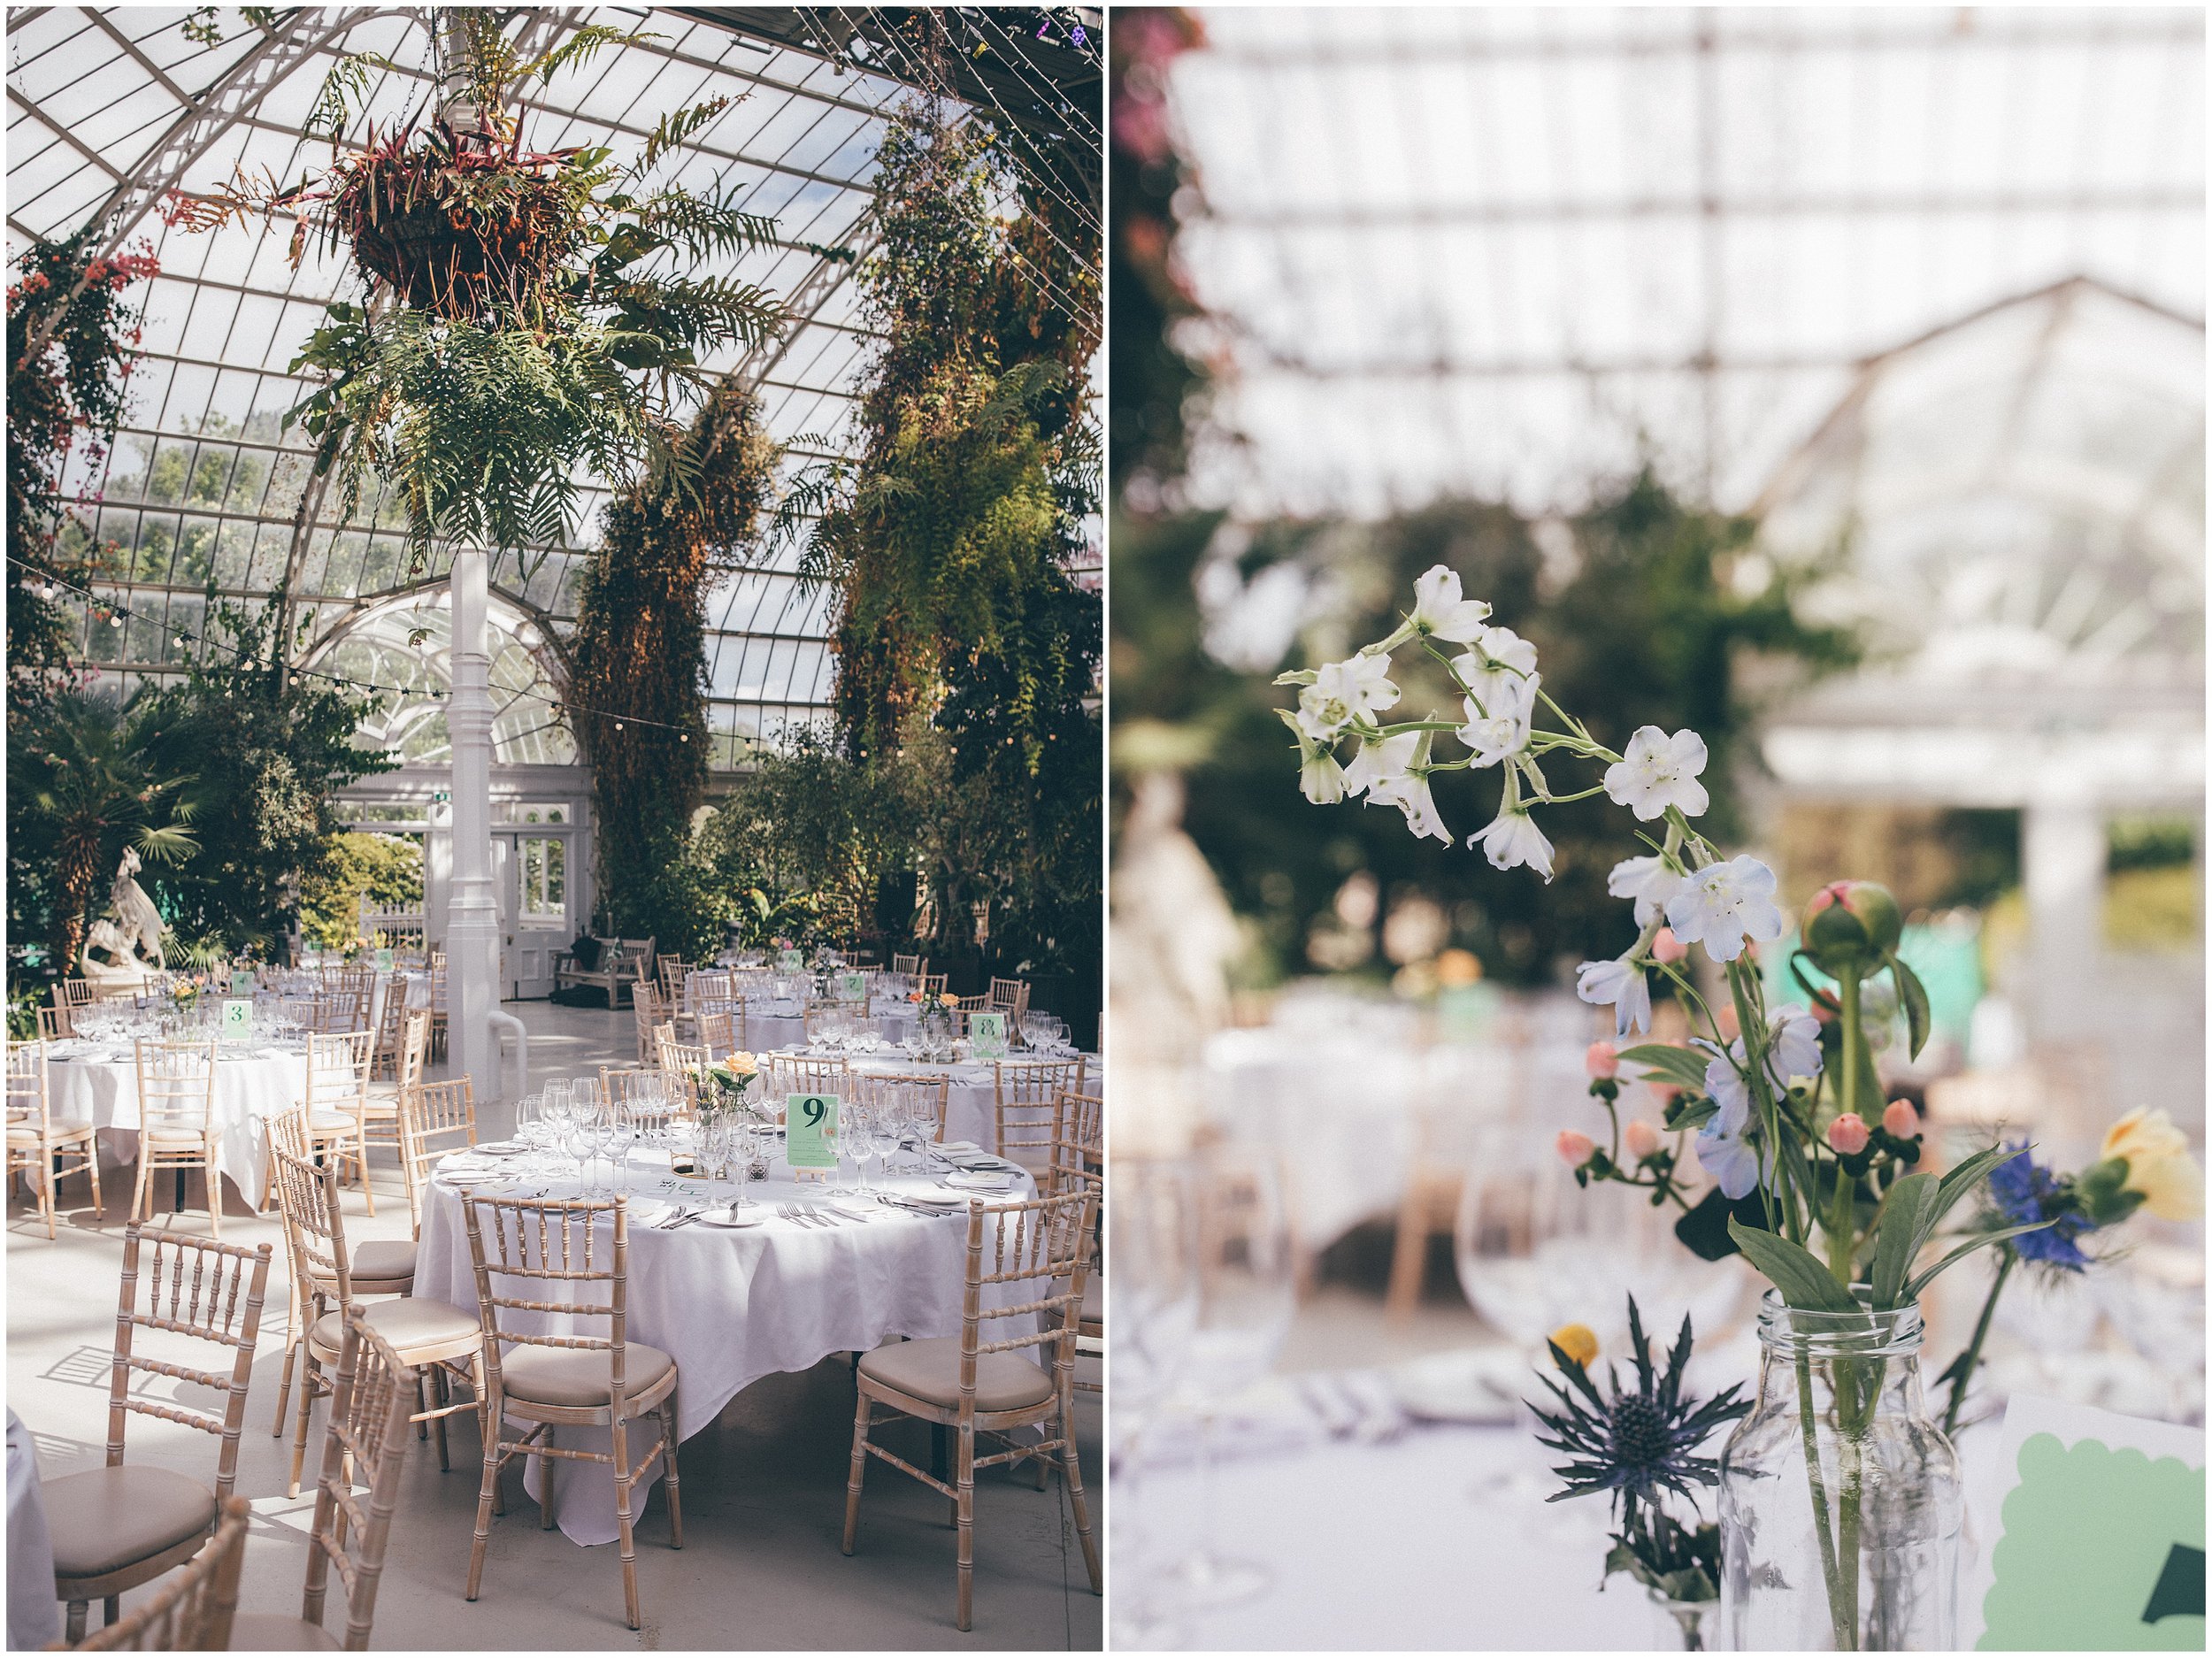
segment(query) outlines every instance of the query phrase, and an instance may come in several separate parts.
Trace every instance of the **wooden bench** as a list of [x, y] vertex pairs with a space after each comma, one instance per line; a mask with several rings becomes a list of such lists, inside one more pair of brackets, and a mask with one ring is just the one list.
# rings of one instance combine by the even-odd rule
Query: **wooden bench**
[[603, 940], [597, 965], [588, 969], [580, 965], [572, 951], [561, 951], [555, 958], [556, 989], [585, 985], [598, 986], [607, 994], [609, 1009], [619, 1009], [638, 979], [650, 979], [654, 971], [656, 940], [650, 939]]

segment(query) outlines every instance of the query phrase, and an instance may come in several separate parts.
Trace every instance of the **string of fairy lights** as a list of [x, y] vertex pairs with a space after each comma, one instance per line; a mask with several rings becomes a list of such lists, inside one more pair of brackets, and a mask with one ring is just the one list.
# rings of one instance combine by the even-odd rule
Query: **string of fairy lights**
[[[112, 627], [121, 629], [127, 620], [155, 628], [183, 642], [227, 652], [234, 662], [245, 663], [246, 653], [208, 634], [134, 610], [119, 600], [98, 593], [10, 553], [7, 561], [26, 574], [24, 585], [50, 603], [65, 591], [85, 600], [88, 618], [96, 612]], [[583, 715], [611, 722], [612, 729], [620, 733], [631, 725], [675, 733], [680, 743], [689, 743], [691, 730], [675, 724], [630, 714], [585, 707], [569, 700], [526, 689], [502, 687], [498, 691], [512, 699], [542, 702], [572, 717]], [[338, 687], [374, 695], [423, 696], [440, 702], [447, 697], [445, 687], [388, 685], [321, 670], [292, 665], [287, 672], [298, 678], [319, 680]], [[162, 664], [149, 664], [134, 672], [160, 672]]]

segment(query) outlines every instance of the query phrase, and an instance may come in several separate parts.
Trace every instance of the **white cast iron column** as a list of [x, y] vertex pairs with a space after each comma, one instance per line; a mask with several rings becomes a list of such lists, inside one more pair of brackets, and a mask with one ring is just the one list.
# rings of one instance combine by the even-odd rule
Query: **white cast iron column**
[[493, 880], [489, 780], [493, 709], [488, 689], [489, 658], [486, 642], [488, 555], [480, 549], [457, 550], [451, 579], [453, 610], [452, 686], [448, 714], [452, 751], [451, 867], [447, 921], [449, 1037], [455, 1071], [469, 1075], [480, 1102], [500, 1095], [499, 1053], [489, 1017], [496, 1010], [501, 925]]

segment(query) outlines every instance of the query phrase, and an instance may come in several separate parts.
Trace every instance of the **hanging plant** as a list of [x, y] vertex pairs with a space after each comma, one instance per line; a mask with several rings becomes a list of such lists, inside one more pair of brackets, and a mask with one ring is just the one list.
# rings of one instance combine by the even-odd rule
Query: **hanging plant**
[[412, 571], [422, 571], [434, 537], [512, 550], [573, 538], [583, 471], [626, 488], [649, 467], [671, 466], [679, 488], [696, 488], [695, 464], [676, 440], [713, 380], [700, 361], [721, 349], [757, 347], [781, 330], [784, 310], [765, 290], [727, 275], [695, 274], [699, 263], [776, 243], [774, 222], [672, 183], [651, 183], [660, 165], [731, 103], [719, 96], [668, 113], [626, 165], [603, 146], [528, 150], [511, 104], [518, 88], [580, 66], [603, 50], [650, 38], [594, 26], [526, 62], [488, 11], [458, 8], [449, 14], [467, 94], [429, 119], [421, 112], [349, 150], [338, 142], [381, 58], [363, 53], [340, 61], [325, 82], [307, 130], [332, 135], [333, 160], [320, 174], [290, 185], [241, 179], [208, 196], [173, 196], [165, 217], [188, 230], [210, 230], [258, 215], [295, 219], [289, 257], [296, 268], [311, 248], [348, 257], [366, 291], [366, 303], [335, 302], [290, 367], [321, 382], [288, 416], [317, 440], [316, 472], [337, 467], [345, 512], [354, 512], [364, 480], [375, 475], [396, 489], [406, 510]]

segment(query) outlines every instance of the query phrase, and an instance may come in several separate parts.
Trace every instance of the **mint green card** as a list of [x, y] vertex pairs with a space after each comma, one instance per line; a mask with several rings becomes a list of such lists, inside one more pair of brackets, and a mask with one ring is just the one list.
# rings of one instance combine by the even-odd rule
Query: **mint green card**
[[1007, 1016], [1002, 1012], [977, 1011], [969, 1015], [969, 1031], [972, 1057], [978, 1059], [1003, 1058], [1008, 1052]]
[[866, 976], [863, 973], [853, 971], [840, 974], [840, 997], [844, 1000], [856, 1002], [866, 999], [867, 994]]
[[821, 1169], [837, 1167], [838, 1155], [835, 1144], [839, 1095], [795, 1094], [787, 1096], [787, 1160], [793, 1168]]
[[779, 971], [788, 974], [803, 971], [803, 951], [794, 948], [782, 950], [779, 956]]
[[234, 997], [251, 997], [255, 990], [255, 979], [252, 971], [234, 971], [230, 978], [230, 994]]
[[[2004, 1477], [2015, 1480], [2001, 1504], [2001, 1532], [1991, 1553], [1991, 1577], [1981, 1608], [1986, 1626], [1977, 1645], [1982, 1650], [2201, 1650], [2205, 1649], [2206, 1483], [2200, 1435], [2193, 1462], [2092, 1436], [2062, 1439], [2062, 1424], [2047, 1431], [2006, 1433], [2004, 1448], [2013, 1455]], [[2107, 1436], [2116, 1439], [2148, 1438], [2131, 1430], [2178, 1430], [2108, 1416], [2120, 1426]]]
[[253, 1004], [250, 999], [227, 999], [222, 1006], [220, 1032], [226, 1040], [243, 1039], [251, 1035]]
[[396, 952], [394, 948], [386, 948], [377, 949], [375, 956], [376, 971], [388, 975], [396, 970]]

